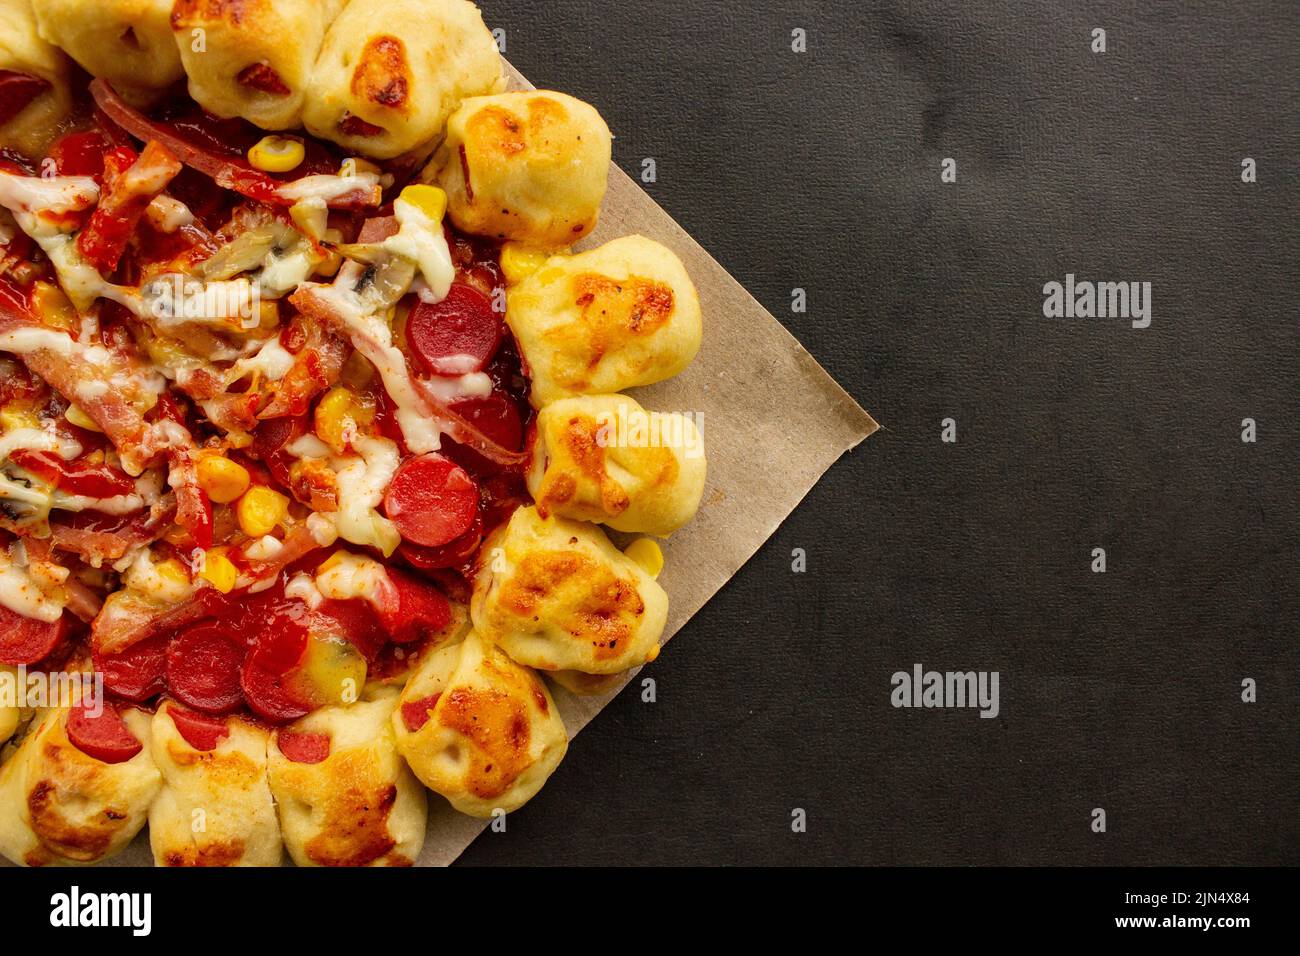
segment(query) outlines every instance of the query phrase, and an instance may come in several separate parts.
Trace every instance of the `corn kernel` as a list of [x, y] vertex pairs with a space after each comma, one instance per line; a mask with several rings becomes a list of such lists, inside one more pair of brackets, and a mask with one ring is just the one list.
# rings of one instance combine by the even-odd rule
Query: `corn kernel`
[[250, 537], [261, 537], [268, 534], [287, 517], [289, 501], [285, 496], [265, 486], [256, 486], [245, 492], [236, 505], [236, 516], [241, 530]]
[[305, 157], [305, 148], [301, 142], [291, 138], [279, 136], [266, 136], [248, 150], [248, 160], [254, 168], [268, 172], [287, 172], [293, 170], [302, 163]]
[[154, 565], [155, 571], [161, 576], [177, 584], [190, 585], [190, 576], [182, 563], [177, 558], [169, 558]]
[[24, 428], [40, 428], [40, 420], [34, 409], [19, 407], [15, 405], [0, 410], [0, 429], [6, 432]]
[[65, 412], [65, 417], [69, 423], [84, 429], [95, 432], [100, 432], [101, 430], [97, 423], [92, 419], [80, 408], [74, 404], [70, 404]]
[[221, 593], [226, 594], [234, 589], [238, 576], [237, 569], [227, 556], [225, 548], [209, 549], [205, 554], [203, 566], [200, 576]]
[[400, 196], [401, 200], [418, 209], [435, 222], [441, 222], [446, 212], [447, 204], [447, 195], [442, 189], [436, 186], [421, 184], [414, 184], [404, 188]]
[[375, 410], [372, 402], [364, 400], [345, 386], [336, 386], [321, 399], [314, 412], [314, 422], [316, 435], [337, 454], [343, 454], [348, 444], [356, 438], [358, 430], [371, 424], [374, 420]]
[[664, 566], [664, 559], [661, 547], [651, 538], [641, 538], [634, 541], [625, 549], [624, 554], [641, 568], [648, 575], [652, 578], [657, 578]]
[[222, 456], [214, 454], [206, 454], [199, 457], [196, 467], [199, 485], [212, 501], [219, 504], [225, 504], [236, 500], [248, 489], [250, 482], [249, 472], [241, 465]]
[[518, 284], [540, 269], [549, 256], [543, 251], [526, 247], [514, 242], [507, 242], [502, 248], [500, 258], [501, 269], [509, 285]]

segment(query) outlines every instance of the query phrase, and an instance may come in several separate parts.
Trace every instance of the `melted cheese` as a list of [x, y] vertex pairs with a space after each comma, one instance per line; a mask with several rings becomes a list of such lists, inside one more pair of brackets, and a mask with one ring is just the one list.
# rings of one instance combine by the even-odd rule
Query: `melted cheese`
[[291, 370], [296, 358], [282, 346], [278, 333], [270, 337], [253, 356], [239, 360], [234, 369], [236, 379], [250, 373], [258, 373], [265, 381], [278, 382]]
[[[442, 224], [432, 219], [416, 206], [399, 198], [394, 205], [394, 213], [400, 225], [399, 231], [384, 241], [384, 247], [389, 251], [416, 263], [425, 282], [429, 300], [436, 303], [446, 298], [455, 277], [455, 269]], [[422, 291], [421, 299], [426, 297]]]
[[57, 588], [41, 588], [41, 582], [34, 576], [30, 567], [4, 552], [0, 552], [0, 604], [21, 616], [51, 623], [58, 620], [63, 611], [64, 600]]
[[321, 566], [315, 577], [315, 588], [320, 596], [335, 600], [363, 599], [378, 607], [384, 604], [393, 592], [392, 582], [384, 566], [373, 559], [345, 552], [339, 552]]
[[125, 569], [122, 579], [126, 587], [151, 601], [164, 604], [179, 604], [192, 596], [196, 589], [193, 584], [160, 572], [150, 552], [146, 549], [141, 549], [135, 556], [130, 566]]
[[336, 467], [339, 508], [333, 517], [339, 536], [354, 544], [377, 547], [387, 556], [392, 554], [400, 542], [400, 535], [391, 521], [377, 513], [377, 509], [401, 460], [395, 443], [381, 437], [363, 437], [353, 443], [360, 455], [341, 458], [342, 467]]
[[279, 187], [277, 194], [283, 199], [293, 203], [304, 201], [323, 201], [327, 203], [359, 190], [373, 191], [379, 187], [380, 182], [378, 174], [367, 172], [360, 172], [350, 176], [332, 175], [316, 175], [304, 177]]
[[305, 572], [299, 572], [293, 576], [285, 586], [284, 593], [287, 598], [302, 600], [312, 609], [318, 608], [324, 599], [311, 575]]

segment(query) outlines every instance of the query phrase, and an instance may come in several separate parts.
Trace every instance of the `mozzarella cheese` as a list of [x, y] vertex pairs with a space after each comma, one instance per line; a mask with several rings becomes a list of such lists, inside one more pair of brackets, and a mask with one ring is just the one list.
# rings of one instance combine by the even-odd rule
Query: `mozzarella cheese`
[[640, 236], [628, 236], [575, 256], [552, 256], [538, 271], [508, 290], [506, 318], [532, 374], [532, 401], [538, 408], [557, 399], [582, 394], [611, 393], [664, 380], [682, 372], [695, 357], [702, 337], [701, 313], [697, 293], [680, 260], [666, 247]]
[[[397, 753], [390, 719], [397, 700], [397, 693], [385, 691], [374, 699], [320, 709], [277, 732], [269, 749], [269, 780], [278, 808], [284, 842], [294, 862], [301, 866], [400, 866], [413, 864], [423, 846], [427, 813], [426, 794]], [[325, 734], [330, 740], [329, 756], [317, 764], [293, 763], [279, 750], [278, 741], [284, 733]]]
[[[0, 604], [21, 616], [49, 623], [59, 620], [63, 612], [66, 595], [60, 587], [61, 581], [52, 581], [38, 577], [31, 566], [15, 557], [14, 552], [0, 551]], [[67, 577], [65, 569], [63, 577]]]
[[0, 853], [17, 865], [90, 864], [112, 856], [126, 846], [145, 825], [147, 811], [161, 785], [161, 776], [150, 755], [150, 716], [132, 707], [121, 710], [126, 726], [145, 746], [131, 760], [108, 765], [83, 753], [68, 740], [66, 732], [68, 708], [45, 710], [13, 755], [0, 769]]
[[462, 642], [437, 650], [426, 659], [402, 692], [401, 704], [392, 717], [399, 751], [424, 785], [446, 797], [456, 810], [473, 816], [490, 817], [496, 809], [509, 813], [532, 799], [558, 765], [567, 750], [567, 732], [551, 696], [538, 676], [471, 631]]
[[[340, 144], [351, 151], [381, 159], [392, 158], [435, 140], [442, 132], [448, 117], [464, 98], [504, 90], [505, 81], [496, 44], [475, 5], [467, 0], [351, 0], [330, 26], [310, 78], [303, 110], [303, 123], [309, 132]], [[373, 136], [351, 129], [348, 120], [354, 118], [379, 129]]]
[[236, 717], [223, 718], [229, 732], [210, 752], [196, 749], [180, 734], [171, 716], [176, 705], [164, 701], [153, 718], [151, 728], [152, 757], [162, 776], [162, 788], [149, 810], [150, 843], [157, 866], [279, 866], [283, 855], [278, 820], [267, 777], [267, 751], [270, 733], [263, 727]]
[[492, 533], [482, 547], [471, 600], [471, 617], [475, 629], [521, 664], [546, 671], [575, 670], [590, 674], [613, 674], [653, 659], [667, 618], [668, 598], [662, 588], [637, 565], [614, 547], [598, 527], [562, 518], [542, 519], [534, 506], [518, 508], [507, 524]]
[[667, 536], [687, 523], [696, 513], [704, 488], [706, 468], [702, 437], [693, 420], [681, 415], [649, 412], [624, 395], [566, 398], [547, 405], [537, 416], [537, 436], [527, 482], [542, 517], [552, 513], [571, 519], [598, 522], [620, 531]]
[[549, 91], [519, 91], [467, 99], [448, 121], [447, 136], [435, 160], [438, 182], [447, 193], [449, 214], [454, 224], [464, 231], [542, 248], [567, 247], [594, 230], [606, 189], [611, 157], [611, 132], [594, 107], [566, 94]]
[[455, 277], [455, 269], [442, 224], [432, 219], [416, 206], [399, 198], [394, 205], [394, 214], [399, 224], [399, 231], [384, 241], [384, 247], [393, 253], [415, 262], [426, 284], [421, 297], [436, 303], [445, 298]]

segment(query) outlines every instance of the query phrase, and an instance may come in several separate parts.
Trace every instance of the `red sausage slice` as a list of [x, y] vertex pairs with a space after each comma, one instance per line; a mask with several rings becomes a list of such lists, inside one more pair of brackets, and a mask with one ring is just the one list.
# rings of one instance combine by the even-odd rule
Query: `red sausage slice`
[[399, 467], [384, 498], [385, 513], [396, 525], [403, 538], [418, 545], [437, 547], [447, 544], [467, 532], [472, 526], [478, 511], [478, 487], [465, 471], [453, 462], [437, 454], [429, 454], [408, 460]]
[[399, 545], [398, 553], [414, 567], [423, 571], [448, 568], [458, 568], [470, 561], [478, 550], [482, 540], [483, 525], [481, 516], [477, 516], [469, 531], [443, 547], [432, 548], [406, 543]]
[[304, 626], [278, 617], [271, 627], [260, 636], [254, 649], [245, 660], [240, 676], [240, 684], [247, 704], [255, 713], [271, 723], [286, 723], [306, 715], [312, 709], [310, 705], [294, 698], [284, 686], [283, 676], [300, 661], [307, 647], [308, 633]]
[[12, 666], [29, 665], [44, 659], [54, 652], [68, 635], [70, 626], [66, 614], [52, 623], [25, 617], [0, 604], [0, 663]]
[[194, 748], [201, 751], [212, 751], [218, 746], [221, 740], [229, 736], [230, 730], [226, 720], [219, 717], [203, 714], [177, 707], [173, 705], [167, 709], [179, 734]]
[[245, 649], [227, 626], [205, 622], [182, 632], [173, 639], [166, 656], [166, 681], [171, 694], [184, 704], [206, 713], [218, 714], [233, 710], [241, 701], [240, 671], [244, 661]]
[[383, 608], [377, 613], [391, 641], [401, 644], [412, 643], [441, 631], [447, 627], [451, 619], [450, 605], [446, 597], [436, 588], [412, 575], [394, 568], [388, 568], [388, 574], [398, 594], [397, 606]]
[[[463, 417], [495, 443], [508, 450], [521, 450], [523, 443], [523, 423], [518, 407], [509, 397], [498, 392], [488, 396], [462, 399], [452, 405], [452, 410]], [[443, 453], [474, 475], [494, 475], [502, 471], [503, 467], [468, 447], [446, 438]]]
[[101, 713], [94, 717], [84, 706], [75, 707], [69, 713], [66, 730], [70, 742], [88, 756], [105, 763], [114, 764], [130, 760], [144, 748], [127, 726], [113, 704], [105, 702]]
[[93, 656], [95, 669], [103, 674], [106, 689], [125, 699], [138, 702], [147, 699], [163, 689], [169, 638], [163, 635], [156, 635], [139, 641], [122, 651], [110, 655], [95, 652]]
[[435, 304], [420, 302], [412, 309], [406, 324], [406, 340], [414, 357], [427, 373], [452, 376], [481, 371], [496, 353], [504, 333], [502, 317], [494, 311], [488, 297], [470, 285], [453, 282], [446, 298]]
[[21, 112], [39, 95], [52, 85], [45, 79], [28, 74], [5, 70], [0, 72], [0, 125], [7, 123]]
[[323, 762], [330, 755], [330, 737], [323, 733], [309, 733], [279, 732], [277, 739], [277, 744], [282, 754], [292, 762], [306, 764], [317, 764]]
[[438, 693], [418, 700], [405, 702], [401, 707], [401, 711], [403, 722], [408, 730], [413, 733], [417, 731], [427, 723], [430, 717], [430, 712], [436, 705], [442, 694]]

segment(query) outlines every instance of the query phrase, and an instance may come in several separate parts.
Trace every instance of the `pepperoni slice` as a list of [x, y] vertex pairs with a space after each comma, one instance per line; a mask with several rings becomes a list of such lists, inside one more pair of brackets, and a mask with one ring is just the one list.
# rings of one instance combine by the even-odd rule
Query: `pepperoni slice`
[[221, 741], [231, 734], [227, 721], [220, 717], [198, 713], [173, 705], [166, 710], [181, 737], [195, 749], [206, 752], [215, 750]]
[[240, 672], [245, 656], [245, 648], [226, 626], [214, 623], [203, 623], [183, 631], [173, 639], [166, 655], [166, 684], [172, 695], [185, 704], [205, 713], [218, 714], [232, 710], [241, 703]]
[[392, 642], [402, 644], [412, 643], [429, 637], [445, 629], [451, 621], [450, 604], [442, 592], [428, 583], [395, 568], [388, 568], [388, 574], [398, 594], [397, 606], [381, 608], [378, 614]]
[[52, 623], [25, 617], [0, 604], [0, 664], [15, 666], [33, 664], [46, 658], [56, 650], [69, 634], [70, 624], [65, 614]]
[[236, 76], [237, 82], [246, 87], [268, 94], [280, 96], [290, 95], [291, 90], [276, 71], [268, 65], [263, 63], [256, 63], [245, 68]]
[[404, 542], [399, 545], [398, 552], [409, 564], [422, 571], [461, 567], [471, 560], [477, 552], [483, 537], [483, 523], [480, 515], [476, 515], [475, 520], [469, 531], [445, 546], [433, 548], [420, 546]]
[[4, 70], [0, 74], [0, 125], [7, 123], [21, 112], [39, 95], [49, 88], [51, 84], [45, 79], [28, 74]]
[[453, 283], [446, 297], [438, 303], [419, 302], [411, 311], [405, 327], [406, 340], [414, 357], [427, 373], [442, 375], [460, 375], [483, 370], [496, 352], [504, 334], [502, 316], [494, 311], [488, 297], [472, 286], [462, 283]]
[[442, 694], [438, 693], [421, 699], [407, 702], [401, 705], [402, 720], [408, 731], [414, 733], [426, 724], [430, 718], [430, 712], [436, 705]]
[[115, 694], [128, 700], [137, 702], [145, 700], [162, 690], [165, 685], [165, 675], [167, 651], [170, 640], [166, 635], [155, 635], [136, 642], [124, 650], [110, 655], [95, 652], [93, 656], [95, 669], [103, 674], [105, 688]]
[[135, 489], [134, 482], [122, 470], [106, 465], [92, 465], [79, 461], [66, 461], [53, 452], [28, 449], [16, 449], [8, 456], [16, 465], [54, 485], [60, 490], [69, 494], [97, 498], [108, 498], [132, 493]]
[[285, 686], [285, 676], [301, 659], [307, 648], [308, 632], [303, 625], [278, 617], [272, 627], [261, 634], [253, 650], [245, 660], [240, 675], [240, 684], [247, 704], [259, 716], [272, 723], [286, 723], [306, 715], [312, 709], [310, 705], [295, 698]]
[[[463, 417], [495, 443], [509, 450], [522, 449], [524, 431], [522, 419], [517, 404], [510, 398], [500, 392], [492, 395], [459, 400], [451, 406], [452, 410]], [[503, 466], [491, 461], [471, 448], [446, 438], [443, 443], [442, 453], [474, 475], [494, 475], [503, 471]]]
[[114, 705], [105, 701], [99, 714], [93, 714], [83, 706], [74, 707], [68, 714], [66, 730], [69, 741], [86, 755], [105, 763], [114, 764], [128, 761], [142, 751], [143, 745], [127, 726]]
[[329, 735], [324, 733], [290, 732], [281, 731], [277, 736], [277, 744], [282, 754], [292, 762], [306, 764], [317, 764], [323, 762], [330, 754], [331, 743]]
[[358, 599], [340, 600], [326, 599], [314, 613], [312, 627], [318, 634], [323, 632], [343, 639], [351, 643], [367, 661], [373, 660], [388, 640], [388, 634], [369, 601]]
[[472, 527], [478, 510], [478, 487], [465, 471], [453, 462], [436, 453], [406, 460], [398, 469], [384, 498], [385, 513], [396, 525], [402, 537], [418, 545], [437, 547], [447, 544], [464, 534]]

